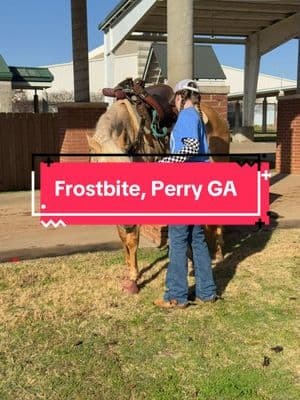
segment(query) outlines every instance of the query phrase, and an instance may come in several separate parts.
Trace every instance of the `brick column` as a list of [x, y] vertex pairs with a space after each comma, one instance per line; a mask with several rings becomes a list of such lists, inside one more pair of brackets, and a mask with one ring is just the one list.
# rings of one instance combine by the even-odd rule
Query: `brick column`
[[276, 171], [280, 173], [295, 174], [300, 174], [300, 94], [295, 95], [278, 97], [277, 135], [276, 160]]
[[228, 115], [228, 94], [230, 89], [229, 86], [224, 85], [212, 86], [205, 86], [200, 85], [199, 88], [201, 95], [201, 101], [207, 105], [211, 107], [217, 112], [226, 120]]
[[[97, 122], [100, 116], [106, 111], [107, 105], [106, 103], [65, 103], [58, 108], [58, 128], [60, 140], [60, 153], [88, 153], [89, 151], [86, 134], [92, 136]], [[69, 161], [73, 161], [84, 162], [89, 161], [89, 157], [68, 157], [60, 156], [60, 162]]]

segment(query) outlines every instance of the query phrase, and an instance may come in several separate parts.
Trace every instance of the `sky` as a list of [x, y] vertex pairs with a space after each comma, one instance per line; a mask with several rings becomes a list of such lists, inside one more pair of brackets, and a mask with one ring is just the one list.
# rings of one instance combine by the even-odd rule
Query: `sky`
[[[68, 62], [72, 60], [71, 18], [70, 11], [70, 0], [7, 0], [1, 2], [0, 17], [0, 53], [4, 58], [8, 65], [29, 66], [47, 65]], [[297, 64], [298, 40], [291, 40], [261, 58], [260, 72], [289, 79], [297, 79]], [[88, 25], [89, 51], [103, 44], [103, 33], [98, 30], [98, 25], [116, 5], [120, 0], [87, 0], [88, 12]], [[243, 68], [244, 60], [244, 46], [232, 45], [214, 45], [214, 49], [221, 64], [239, 68]]]

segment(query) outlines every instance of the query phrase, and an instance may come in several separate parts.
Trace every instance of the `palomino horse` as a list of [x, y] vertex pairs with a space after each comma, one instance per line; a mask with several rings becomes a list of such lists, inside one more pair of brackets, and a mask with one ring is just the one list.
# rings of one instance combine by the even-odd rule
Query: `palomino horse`
[[[135, 109], [127, 99], [115, 101], [100, 118], [96, 126], [94, 137], [88, 139], [90, 149], [92, 153], [124, 153], [124, 156], [118, 157], [91, 157], [91, 162], [129, 162], [132, 160], [126, 155], [138, 142], [138, 148], [135, 147], [135, 153], [166, 154], [168, 150], [168, 144], [166, 140], [157, 138], [149, 140], [149, 135], [143, 135], [142, 139], [139, 139], [141, 119], [136, 112]], [[130, 293], [138, 293], [138, 287], [137, 285], [138, 275], [137, 250], [139, 241], [139, 227], [136, 225], [118, 225], [117, 229], [125, 251], [125, 258], [128, 269], [128, 278], [123, 285], [123, 289]], [[201, 103], [201, 109], [206, 127], [209, 144], [211, 153], [228, 153], [229, 149], [230, 135], [227, 122], [223, 119], [209, 106]], [[212, 257], [219, 261], [223, 259], [222, 251], [223, 239], [222, 227], [216, 226], [206, 226], [206, 233], [209, 246], [212, 253]], [[140, 157], [140, 161], [155, 161], [155, 157]], [[213, 157], [214, 161], [226, 161], [225, 157]]]

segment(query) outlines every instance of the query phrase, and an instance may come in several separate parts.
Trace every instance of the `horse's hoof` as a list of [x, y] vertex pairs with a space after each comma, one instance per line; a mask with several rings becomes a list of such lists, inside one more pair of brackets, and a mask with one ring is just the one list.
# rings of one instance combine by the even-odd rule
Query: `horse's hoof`
[[137, 294], [139, 291], [139, 289], [135, 281], [127, 280], [129, 281], [124, 282], [123, 286], [122, 287], [123, 291], [129, 294]]

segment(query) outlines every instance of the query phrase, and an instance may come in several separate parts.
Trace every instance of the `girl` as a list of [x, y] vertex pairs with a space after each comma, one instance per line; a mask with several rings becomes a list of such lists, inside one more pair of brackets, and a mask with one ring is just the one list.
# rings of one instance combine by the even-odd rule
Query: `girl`
[[[216, 301], [216, 287], [213, 278], [210, 255], [204, 234], [203, 227], [199, 225], [168, 225], [169, 239], [169, 263], [166, 278], [166, 291], [162, 299], [158, 299], [154, 301], [155, 305], [161, 308], [185, 308], [188, 304], [188, 284], [187, 249], [189, 243], [192, 246], [196, 285], [195, 293], [196, 295], [196, 301], [211, 302]], [[179, 113], [178, 118], [170, 137], [170, 151], [179, 155], [166, 157], [160, 161], [165, 162], [173, 162], [200, 161], [205, 162], [209, 161], [209, 157], [196, 155], [200, 153], [208, 153], [208, 147], [205, 130], [205, 126], [203, 122], [200, 107], [200, 101], [201, 97], [196, 83], [192, 80], [186, 79], [177, 83], [174, 90], [175, 94], [175, 104], [176, 108]]]

